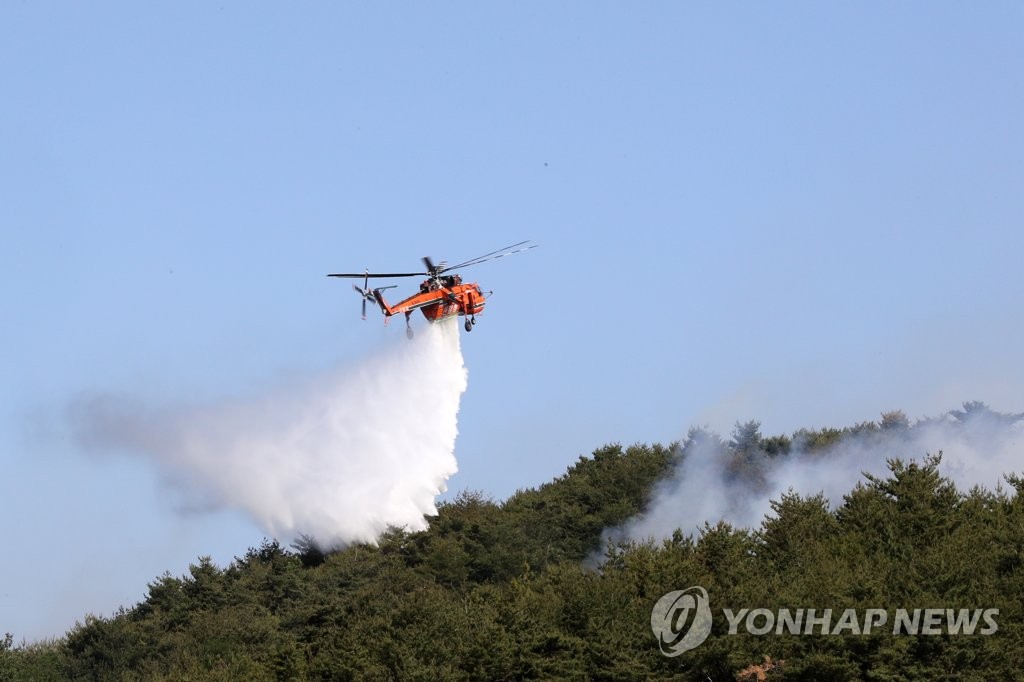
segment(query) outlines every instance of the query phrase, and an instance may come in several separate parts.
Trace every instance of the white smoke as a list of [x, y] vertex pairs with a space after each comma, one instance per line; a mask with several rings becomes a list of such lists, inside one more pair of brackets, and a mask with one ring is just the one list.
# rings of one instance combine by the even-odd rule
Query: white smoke
[[72, 423], [78, 442], [95, 451], [122, 451], [151, 457], [189, 505], [229, 506], [244, 510], [272, 536], [294, 538], [301, 534], [312, 536], [323, 547], [374, 541], [389, 525], [418, 530], [426, 527], [425, 515], [436, 514], [435, 500], [457, 468], [454, 452], [460, 398], [468, 383], [455, 319], [424, 327], [411, 342], [403, 339], [355, 369], [316, 378], [254, 398], [169, 409], [143, 406], [139, 401], [99, 394], [78, 400], [72, 407]]
[[964, 411], [953, 411], [940, 418], [889, 429], [868, 429], [858, 433], [849, 433], [828, 449], [808, 453], [796, 437], [791, 452], [770, 457], [763, 452], [757, 453], [754, 480], [733, 475], [734, 454], [716, 435], [698, 430], [692, 431], [685, 447], [685, 453], [672, 475], [656, 488], [646, 511], [619, 527], [605, 532], [605, 539], [643, 541], [670, 537], [677, 528], [688, 534], [697, 532], [706, 523], [725, 521], [737, 527], [756, 528], [771, 511], [770, 502], [789, 490], [805, 496], [822, 493], [834, 508], [841, 504], [844, 496], [862, 479], [864, 473], [885, 477], [889, 458], [922, 461], [926, 455], [942, 454], [940, 472], [965, 490], [977, 485], [992, 490], [999, 488], [1004, 474], [1019, 473], [1024, 466], [1024, 415], [1000, 415], [977, 403], [967, 403]]

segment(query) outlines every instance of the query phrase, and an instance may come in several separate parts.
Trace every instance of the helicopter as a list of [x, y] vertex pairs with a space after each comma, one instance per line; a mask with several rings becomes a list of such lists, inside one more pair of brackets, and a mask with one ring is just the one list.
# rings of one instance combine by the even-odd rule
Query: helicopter
[[[449, 266], [444, 260], [436, 265], [430, 257], [422, 257], [425, 272], [389, 273], [372, 273], [367, 270], [361, 273], [329, 273], [328, 277], [364, 279], [363, 288], [353, 283], [353, 287], [362, 298], [362, 319], [366, 319], [367, 301], [378, 304], [385, 317], [385, 324], [391, 316], [404, 313], [406, 321], [406, 331], [409, 338], [413, 338], [413, 331], [410, 325], [410, 317], [415, 310], [419, 309], [427, 320], [435, 322], [457, 315], [466, 316], [464, 327], [467, 332], [471, 331], [476, 323], [476, 316], [484, 310], [486, 299], [494, 292], [485, 292], [475, 283], [464, 283], [460, 274], [449, 274], [456, 270], [531, 249], [537, 246], [526, 240], [454, 265]], [[393, 305], [386, 301], [382, 292], [398, 286], [392, 285], [369, 289], [369, 278], [384, 278], [420, 277], [426, 276], [418, 292]]]

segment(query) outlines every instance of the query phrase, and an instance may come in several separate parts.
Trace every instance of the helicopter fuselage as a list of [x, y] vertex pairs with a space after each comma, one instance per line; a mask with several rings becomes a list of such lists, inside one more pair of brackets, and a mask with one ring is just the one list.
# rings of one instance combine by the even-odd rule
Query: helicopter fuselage
[[415, 310], [419, 309], [427, 320], [434, 322], [456, 315], [468, 316], [472, 317], [482, 312], [486, 302], [485, 296], [477, 283], [464, 284], [460, 283], [447, 286], [448, 282], [427, 279], [421, 286], [421, 291], [393, 305], [388, 304], [380, 290], [373, 290], [374, 298], [387, 318], [404, 312], [407, 317]]

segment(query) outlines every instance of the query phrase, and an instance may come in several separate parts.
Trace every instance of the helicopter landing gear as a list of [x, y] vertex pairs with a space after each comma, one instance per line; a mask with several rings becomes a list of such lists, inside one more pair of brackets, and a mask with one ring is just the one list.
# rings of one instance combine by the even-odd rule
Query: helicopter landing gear
[[467, 332], [470, 332], [475, 324], [475, 317], [467, 317], [467, 318], [464, 324], [464, 327]]
[[411, 327], [407, 327], [406, 331], [406, 335], [409, 340], [412, 340], [414, 337], [414, 333], [412, 328]]

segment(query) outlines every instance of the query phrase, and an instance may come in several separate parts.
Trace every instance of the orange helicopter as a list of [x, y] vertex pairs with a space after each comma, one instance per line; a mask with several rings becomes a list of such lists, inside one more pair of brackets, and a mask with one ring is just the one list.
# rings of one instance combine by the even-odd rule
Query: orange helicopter
[[[466, 316], [464, 327], [468, 333], [476, 323], [475, 316], [483, 311], [486, 299], [492, 292], [483, 292], [477, 283], [463, 283], [460, 275], [446, 273], [537, 247], [526, 240], [452, 266], [443, 261], [436, 266], [428, 256], [422, 259], [426, 272], [402, 273], [330, 273], [327, 277], [352, 278], [364, 278], [364, 286], [352, 285], [362, 298], [362, 319], [366, 319], [366, 301], [376, 302], [385, 316], [385, 324], [392, 315], [405, 314], [408, 338], [412, 338], [413, 334], [409, 321], [413, 311], [420, 309], [427, 320], [434, 322], [456, 315]], [[419, 277], [428, 277], [421, 283], [419, 292], [393, 305], [388, 304], [381, 291], [398, 286], [394, 285], [369, 289], [368, 284], [370, 278]]]

